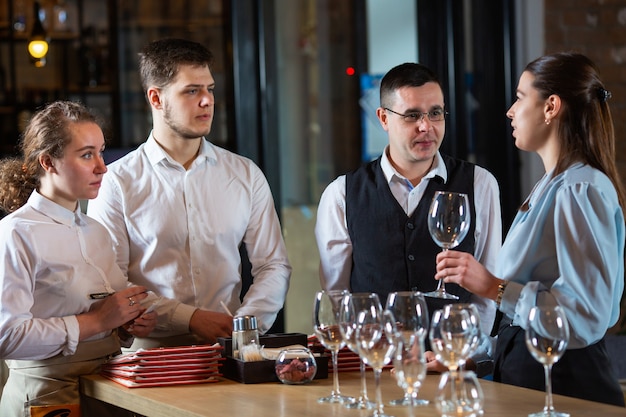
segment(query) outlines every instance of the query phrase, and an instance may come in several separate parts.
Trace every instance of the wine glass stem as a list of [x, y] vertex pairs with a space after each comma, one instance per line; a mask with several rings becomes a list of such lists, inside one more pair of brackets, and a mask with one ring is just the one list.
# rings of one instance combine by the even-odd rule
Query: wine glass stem
[[340, 394], [339, 384], [338, 371], [338, 351], [334, 348], [331, 352], [333, 367], [333, 387], [332, 396], [339, 396]]
[[367, 394], [366, 373], [366, 366], [363, 360], [361, 360], [360, 363], [361, 385], [361, 391], [359, 401], [362, 402], [367, 402], [368, 400]]
[[376, 368], [374, 371], [376, 391], [376, 406], [375, 410], [373, 414], [375, 416], [384, 416], [384, 408], [382, 400], [381, 386], [380, 384], [382, 369]]
[[552, 365], [544, 365], [545, 382], [546, 390], [546, 395], [545, 402], [544, 413], [552, 413], [554, 410], [552, 394], [551, 375]]
[[451, 387], [451, 399], [452, 403], [457, 404], [458, 400], [457, 395], [457, 389], [461, 375], [460, 373], [459, 366], [453, 365], [448, 367], [450, 381]]
[[[444, 280], [443, 278], [438, 281], [438, 286], [436, 291], [442, 294], [444, 294], [446, 293]], [[442, 252], [446, 252], [448, 249], [447, 245], [446, 247], [445, 245], [442, 250]]]

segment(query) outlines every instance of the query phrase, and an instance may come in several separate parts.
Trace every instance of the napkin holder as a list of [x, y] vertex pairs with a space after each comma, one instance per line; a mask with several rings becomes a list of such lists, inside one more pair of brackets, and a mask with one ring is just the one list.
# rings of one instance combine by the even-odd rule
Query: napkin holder
[[[225, 358], [220, 370], [224, 377], [242, 383], [248, 384], [270, 382], [279, 382], [275, 372], [275, 360], [249, 361], [243, 361], [237, 358], [232, 357], [232, 338], [218, 338], [218, 342], [223, 348], [222, 354]], [[260, 336], [259, 340], [261, 345], [268, 348], [277, 348], [297, 344], [307, 347], [307, 335], [302, 333], [281, 333], [279, 334], [268, 334]], [[328, 378], [328, 356], [323, 355], [321, 356], [316, 356], [317, 368], [315, 379], [321, 379]]]

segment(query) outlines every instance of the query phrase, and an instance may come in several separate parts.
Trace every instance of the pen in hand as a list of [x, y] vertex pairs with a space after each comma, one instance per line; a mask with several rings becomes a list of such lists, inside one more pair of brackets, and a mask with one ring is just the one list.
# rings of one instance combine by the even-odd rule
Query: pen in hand
[[220, 300], [220, 304], [225, 311], [228, 315], [233, 316], [233, 314], [232, 313], [224, 302]]
[[114, 292], [101, 292], [99, 293], [93, 293], [89, 294], [90, 299], [103, 299], [114, 294]]

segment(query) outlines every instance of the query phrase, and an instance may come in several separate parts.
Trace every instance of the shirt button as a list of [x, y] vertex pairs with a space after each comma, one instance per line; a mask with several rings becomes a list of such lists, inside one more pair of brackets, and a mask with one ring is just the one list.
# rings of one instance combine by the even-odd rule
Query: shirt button
[[408, 260], [412, 261], [416, 260], [415, 259], [414, 255], [408, 255]]
[[411, 229], [412, 231], [414, 228], [415, 227], [413, 223], [407, 223], [407, 228]]

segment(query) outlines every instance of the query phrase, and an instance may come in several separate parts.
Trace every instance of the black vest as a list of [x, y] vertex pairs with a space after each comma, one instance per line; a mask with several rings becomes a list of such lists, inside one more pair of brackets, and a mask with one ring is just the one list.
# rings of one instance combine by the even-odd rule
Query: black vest
[[[379, 158], [346, 175], [346, 210], [347, 226], [353, 248], [350, 287], [351, 292], [376, 292], [384, 306], [389, 292], [415, 289], [422, 292], [435, 291], [437, 284], [435, 278], [435, 257], [442, 249], [433, 242], [428, 230], [427, 218], [431, 200], [437, 190], [468, 193], [471, 216], [470, 229], [465, 239], [454, 249], [474, 254], [475, 242], [474, 234], [476, 219], [474, 200], [474, 165], [468, 162], [442, 155], [448, 174], [448, 182], [444, 184], [442, 178], [436, 177], [430, 180], [423, 197], [411, 216], [407, 216], [393, 195], [381, 168]], [[446, 284], [446, 291], [461, 297], [457, 302], [469, 302], [470, 293], [456, 284]], [[425, 297], [431, 312], [452, 301]]]

